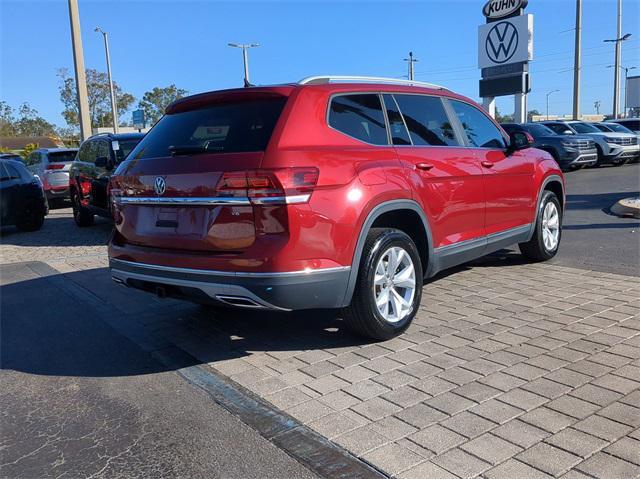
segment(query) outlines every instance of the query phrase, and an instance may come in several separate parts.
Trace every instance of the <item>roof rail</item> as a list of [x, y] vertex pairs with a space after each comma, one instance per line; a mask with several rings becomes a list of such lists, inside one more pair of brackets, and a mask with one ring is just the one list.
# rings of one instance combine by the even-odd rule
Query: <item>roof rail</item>
[[446, 90], [443, 86], [431, 83], [395, 78], [363, 76], [351, 76], [329, 75], [320, 75], [316, 76], [311, 76], [301, 79], [298, 83], [299, 85], [322, 84], [338, 82], [383, 83], [416, 86]]

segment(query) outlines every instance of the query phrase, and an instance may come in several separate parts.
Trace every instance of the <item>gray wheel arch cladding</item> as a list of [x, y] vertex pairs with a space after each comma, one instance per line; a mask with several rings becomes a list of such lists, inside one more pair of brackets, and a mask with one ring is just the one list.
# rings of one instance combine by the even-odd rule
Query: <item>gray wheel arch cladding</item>
[[425, 277], [431, 276], [434, 259], [432, 235], [428, 220], [421, 206], [415, 201], [408, 199], [400, 199], [396, 200], [391, 200], [380, 204], [373, 208], [364, 222], [359, 234], [355, 249], [347, 287], [342, 305], [347, 306], [351, 301], [354, 292], [359, 270], [360, 263], [365, 241], [369, 231], [377, 218], [383, 214], [391, 211], [402, 210], [411, 210], [418, 214], [421, 219], [427, 238], [428, 248], [428, 262], [427, 267], [423, 273]]

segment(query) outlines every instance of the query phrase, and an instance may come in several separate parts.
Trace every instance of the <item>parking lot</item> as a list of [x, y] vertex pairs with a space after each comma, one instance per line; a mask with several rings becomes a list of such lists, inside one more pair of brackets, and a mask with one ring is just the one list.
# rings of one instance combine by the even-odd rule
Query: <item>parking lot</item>
[[244, 477], [338, 477], [463, 478], [481, 476], [492, 478], [567, 477], [628, 478], [640, 476], [640, 222], [610, 215], [608, 209], [618, 199], [638, 194], [640, 164], [580, 171], [567, 174], [567, 208], [559, 256], [549, 263], [531, 264], [509, 249], [440, 275], [425, 285], [420, 312], [406, 334], [387, 342], [370, 343], [345, 331], [336, 312], [317, 311], [294, 314], [214, 310], [174, 300], [162, 300], [112, 283], [107, 268], [106, 247], [111, 225], [104, 220], [89, 228], [76, 229], [69, 208], [52, 210], [40, 232], [20, 233], [9, 227], [1, 233], [2, 361], [0, 401], [4, 415], [0, 459], [3, 476], [24, 477], [76, 475], [97, 477], [130, 476]]

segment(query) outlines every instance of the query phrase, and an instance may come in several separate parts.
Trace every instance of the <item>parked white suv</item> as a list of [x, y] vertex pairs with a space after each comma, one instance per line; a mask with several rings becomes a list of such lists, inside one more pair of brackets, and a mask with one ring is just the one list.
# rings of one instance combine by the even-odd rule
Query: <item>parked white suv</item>
[[75, 157], [78, 150], [77, 148], [42, 148], [33, 151], [27, 159], [27, 165], [30, 171], [39, 177], [43, 185], [46, 196], [49, 201], [54, 200], [61, 200], [69, 198], [69, 169]]

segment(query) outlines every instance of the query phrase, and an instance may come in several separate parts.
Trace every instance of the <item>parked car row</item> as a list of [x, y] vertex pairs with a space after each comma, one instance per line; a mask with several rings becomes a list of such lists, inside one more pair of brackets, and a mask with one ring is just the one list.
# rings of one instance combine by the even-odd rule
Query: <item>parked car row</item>
[[[638, 161], [640, 154], [639, 133], [631, 130], [619, 123], [627, 120], [592, 123], [581, 121], [568, 121], [555, 120], [520, 124], [509, 123], [501, 125], [508, 132], [519, 131], [526, 132], [532, 136], [534, 147], [546, 151], [551, 154], [564, 171], [582, 168], [586, 166], [599, 166], [607, 163], [619, 166], [631, 161]], [[634, 125], [633, 120], [629, 119], [628, 124]]]

